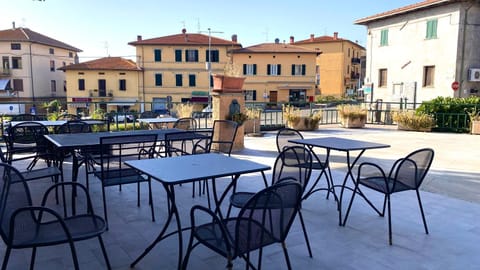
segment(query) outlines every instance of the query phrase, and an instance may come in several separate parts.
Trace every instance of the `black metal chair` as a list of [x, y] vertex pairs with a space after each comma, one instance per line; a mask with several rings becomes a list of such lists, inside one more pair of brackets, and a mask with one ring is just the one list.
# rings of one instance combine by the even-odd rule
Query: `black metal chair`
[[359, 165], [355, 187], [345, 216], [344, 223], [345, 225], [354, 199], [357, 192], [367, 200], [364, 193], [359, 189], [359, 185], [361, 185], [384, 194], [383, 208], [381, 212], [370, 203], [369, 203], [380, 216], [384, 216], [386, 207], [388, 207], [388, 212], [389, 244], [392, 245], [391, 211], [390, 200], [391, 194], [411, 190], [415, 190], [419, 205], [426, 235], [428, 230], [426, 221], [420, 197], [419, 189], [430, 167], [434, 157], [434, 150], [429, 148], [424, 148], [415, 151], [400, 159], [396, 160], [387, 175], [381, 167], [376, 164], [369, 162], [365, 162]]
[[72, 114], [68, 114], [64, 113], [66, 114], [62, 114], [58, 116], [56, 120], [66, 120], [68, 121], [81, 120], [81, 117], [78, 115]]
[[92, 132], [91, 126], [86, 122], [79, 120], [68, 120], [67, 122], [61, 125], [56, 128], [56, 133], [62, 134], [65, 133], [87, 133]]
[[[300, 182], [285, 180], [258, 192], [247, 202], [236, 217], [224, 218], [218, 216], [208, 208], [198, 205], [191, 208], [191, 222], [192, 226], [191, 235], [185, 257], [182, 266], [182, 270], [187, 268], [189, 258], [193, 248], [201, 244], [224, 257], [227, 258], [227, 268], [232, 270], [234, 258], [241, 257], [246, 261], [248, 267], [254, 267], [250, 261], [250, 252], [259, 250], [258, 262], [257, 266], [260, 270], [263, 248], [275, 243], [281, 243], [288, 269], [292, 269], [286, 246], [285, 241], [300, 205], [301, 197], [303, 191]], [[199, 224], [199, 221], [203, 222], [209, 219], [207, 223]]]
[[[126, 135], [103, 137], [100, 138], [100, 168], [99, 170], [94, 167], [94, 176], [100, 180], [102, 185], [102, 191], [104, 211], [104, 217], [108, 227], [108, 219], [106, 201], [105, 188], [111, 186], [120, 186], [127, 184], [137, 183], [137, 206], [140, 206], [140, 183], [145, 182], [148, 184], [149, 192], [149, 202], [151, 209], [152, 221], [155, 221], [154, 210], [152, 199], [151, 179], [141, 174], [124, 163], [126, 160], [134, 160], [146, 158], [153, 158], [155, 151], [155, 146], [157, 139], [157, 134], [138, 134], [134, 135]], [[95, 159], [97, 157], [91, 157], [89, 160]]]
[[[329, 197], [331, 191], [334, 195], [336, 200], [337, 199], [333, 189], [333, 179], [327, 163], [326, 162], [322, 162], [316, 154], [312, 153], [314, 158], [312, 165], [312, 170], [319, 171], [319, 175], [313, 183], [309, 188], [305, 187], [306, 191], [304, 194], [304, 200], [306, 199], [314, 193], [323, 190], [327, 191], [327, 200]], [[303, 135], [299, 131], [295, 129], [289, 128], [281, 128], [277, 133], [276, 137], [276, 141], [277, 149], [279, 153], [287, 147], [297, 146], [299, 145], [295, 143], [289, 142], [289, 140], [298, 139], [304, 139]], [[318, 188], [317, 185], [323, 175], [325, 175], [327, 186], [327, 188]]]
[[140, 118], [154, 118], [158, 117], [158, 113], [156, 113], [152, 111], [145, 111], [141, 113], [139, 117]]
[[49, 165], [54, 158], [53, 154], [49, 152], [47, 140], [42, 136], [49, 134], [48, 128], [43, 124], [36, 122], [26, 121], [7, 128], [7, 133], [4, 137], [7, 151], [7, 160], [10, 165], [14, 161], [32, 159], [32, 160], [26, 169], [32, 169], [40, 159], [45, 160]]
[[[304, 147], [300, 146], [293, 146], [285, 148], [279, 153], [274, 164], [271, 181], [271, 185], [273, 185], [285, 178], [293, 179], [301, 184], [303, 193], [309, 181], [312, 169], [312, 159], [313, 159], [311, 151]], [[255, 194], [254, 192], [236, 192], [236, 186], [234, 186], [233, 192], [230, 198], [230, 204], [227, 215], [230, 216], [230, 212], [232, 207], [240, 208], [244, 207], [247, 203]], [[304, 220], [301, 212], [299, 209], [299, 216], [304, 235], [305, 240], [310, 257], [312, 257], [312, 253]]]
[[[75, 270], [79, 268], [74, 242], [97, 237], [99, 241], [106, 264], [106, 268], [111, 269], [108, 258], [101, 235], [106, 229], [105, 221], [100, 217], [94, 214], [94, 210], [88, 192], [81, 184], [72, 182], [55, 184], [48, 189], [44, 195], [40, 206], [33, 205], [30, 192], [25, 180], [20, 172], [8, 164], [2, 163], [0, 167], [0, 173], [2, 177], [0, 181], [0, 234], [6, 246], [6, 250], [1, 270], [6, 270], [12, 249], [32, 248], [32, 254], [30, 264], [30, 269], [34, 268], [37, 247], [49, 246], [68, 243], [72, 254]], [[50, 208], [52, 191], [59, 188], [64, 191], [61, 206], [54, 203]]]
[[183, 118], [180, 118], [174, 123], [173, 128], [176, 128], [184, 130], [191, 130], [195, 131], [197, 128], [197, 122], [195, 118], [187, 117]]

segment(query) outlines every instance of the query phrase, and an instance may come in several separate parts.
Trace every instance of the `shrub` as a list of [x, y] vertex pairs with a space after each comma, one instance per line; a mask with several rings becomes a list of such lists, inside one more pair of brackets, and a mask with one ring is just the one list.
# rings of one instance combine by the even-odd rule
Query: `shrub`
[[422, 113], [417, 113], [414, 111], [399, 111], [393, 113], [392, 117], [395, 122], [407, 129], [417, 130], [421, 130], [430, 129], [436, 125], [435, 120], [432, 116]]
[[363, 106], [358, 105], [342, 104], [343, 105], [338, 105], [337, 108], [340, 118], [347, 118], [356, 119], [358, 118], [363, 120], [366, 119], [367, 113], [367, 109], [362, 107]]

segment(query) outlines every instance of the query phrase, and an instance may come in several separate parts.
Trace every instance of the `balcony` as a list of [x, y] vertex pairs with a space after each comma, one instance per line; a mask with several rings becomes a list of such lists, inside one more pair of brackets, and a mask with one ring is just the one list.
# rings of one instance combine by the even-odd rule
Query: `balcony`
[[361, 64], [361, 62], [360, 58], [353, 58], [352, 57], [351, 62], [353, 65], [357, 65]]
[[7, 68], [3, 68], [1, 69], [0, 70], [0, 76], [10, 76], [11, 74], [11, 69]]

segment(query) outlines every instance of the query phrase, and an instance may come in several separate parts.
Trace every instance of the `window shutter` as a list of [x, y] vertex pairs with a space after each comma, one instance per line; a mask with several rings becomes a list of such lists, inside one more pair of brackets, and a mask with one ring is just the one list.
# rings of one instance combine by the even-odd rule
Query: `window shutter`
[[277, 66], [277, 71], [278, 69], [277, 74], [277, 75], [281, 75], [281, 66], [279, 63]]
[[295, 75], [295, 64], [292, 64], [291, 67], [291, 75]]
[[306, 73], [306, 65], [304, 64], [302, 64], [302, 75], [305, 75]]
[[257, 64], [253, 64], [253, 74], [256, 75], [257, 73]]
[[198, 62], [199, 60], [199, 55], [198, 50], [194, 50], [195, 60], [195, 62]]
[[182, 62], [182, 51], [180, 50], [175, 50], [175, 61], [178, 62]]
[[160, 62], [161, 60], [161, 50], [159, 49], [155, 49], [154, 52], [154, 57], [156, 62]]
[[270, 68], [271, 70], [271, 65], [269, 64], [267, 64], [267, 75], [270, 75], [271, 73]]
[[243, 64], [243, 75], [246, 75], [247, 73], [247, 64]]
[[253, 99], [255, 102], [256, 98], [256, 90], [252, 91], [253, 93]]
[[209, 62], [210, 53], [212, 53], [208, 50], [206, 50], [206, 59], [205, 57], [206, 60], [204, 61]]

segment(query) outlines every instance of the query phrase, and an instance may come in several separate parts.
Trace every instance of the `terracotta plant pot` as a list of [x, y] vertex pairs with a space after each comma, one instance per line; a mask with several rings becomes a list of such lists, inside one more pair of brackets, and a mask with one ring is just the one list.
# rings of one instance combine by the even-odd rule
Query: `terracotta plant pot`
[[341, 125], [346, 128], [362, 128], [365, 126], [366, 120], [366, 116], [364, 117], [346, 117], [341, 119]]
[[243, 85], [246, 78], [244, 77], [235, 77], [227, 76], [219, 74], [214, 74], [212, 75], [213, 79], [213, 91], [218, 92], [242, 92]]
[[480, 133], [480, 120], [474, 120], [476, 121], [471, 121], [471, 134], [475, 134], [479, 135]]
[[319, 120], [315, 120], [310, 117], [303, 117], [304, 116], [301, 117], [295, 121], [287, 121], [287, 127], [301, 131], [310, 131], [317, 130], [320, 119]]

